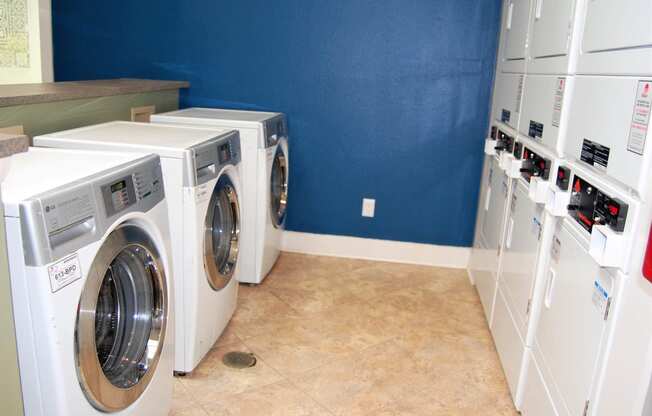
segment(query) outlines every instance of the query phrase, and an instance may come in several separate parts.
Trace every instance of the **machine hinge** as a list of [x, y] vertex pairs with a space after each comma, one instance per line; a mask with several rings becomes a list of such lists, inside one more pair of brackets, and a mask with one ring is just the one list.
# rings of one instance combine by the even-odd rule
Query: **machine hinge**
[[588, 400], [586, 400], [584, 409], [583, 414], [583, 416], [588, 416], [589, 411], [589, 407], [590, 401]]
[[612, 302], [612, 298], [610, 297], [609, 296], [605, 309], [604, 320], [606, 321], [608, 320]]
[[527, 305], [526, 311], [526, 315], [529, 315], [531, 309], [532, 299], [529, 299]]

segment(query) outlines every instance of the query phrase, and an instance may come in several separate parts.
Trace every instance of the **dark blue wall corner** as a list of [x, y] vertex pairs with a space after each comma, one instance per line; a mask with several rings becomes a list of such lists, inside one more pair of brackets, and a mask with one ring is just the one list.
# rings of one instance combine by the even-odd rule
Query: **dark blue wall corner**
[[[264, 0], [118, 1], [60, 0], [53, 3], [55, 70], [57, 81], [125, 76], [189, 80], [193, 86], [181, 96], [181, 106], [208, 106], [282, 111], [288, 114], [291, 138], [290, 207], [287, 228], [298, 231], [469, 247], [472, 242], [482, 158], [482, 144], [486, 131], [500, 15], [500, 0], [354, 0], [340, 3], [320, 0]], [[360, 216], [362, 197], [376, 198], [376, 218], [368, 219]]]

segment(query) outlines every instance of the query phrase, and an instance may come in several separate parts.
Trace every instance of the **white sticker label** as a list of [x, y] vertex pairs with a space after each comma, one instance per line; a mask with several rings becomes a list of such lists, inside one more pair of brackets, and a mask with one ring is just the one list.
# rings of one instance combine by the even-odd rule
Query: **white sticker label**
[[518, 84], [516, 102], [515, 113], [520, 113], [520, 110], [523, 92], [524, 84], [524, 75], [520, 75]]
[[556, 127], [560, 127], [560, 123], [563, 105], [564, 94], [566, 82], [566, 78], [561, 77], [557, 79], [554, 101], [553, 106], [552, 125]]
[[652, 105], [652, 81], [640, 81], [637, 90], [629, 136], [627, 149], [635, 154], [643, 155], [645, 147], [650, 118], [650, 112]]
[[538, 240], [540, 238], [541, 228], [541, 224], [538, 218], [534, 217], [532, 218], [532, 222], [531, 233], [536, 236]]
[[48, 266], [48, 272], [52, 293], [56, 292], [66, 286], [82, 277], [81, 268], [78, 255], [74, 254]]
[[606, 309], [609, 297], [608, 293], [600, 283], [597, 279], [594, 283], [594, 289], [592, 297], [592, 301], [597, 310], [603, 315], [606, 313]]
[[212, 195], [210, 191], [212, 191], [211, 190], [208, 185], [209, 184], [202, 184], [196, 188], [196, 191], [195, 198], [198, 203], [207, 199]]

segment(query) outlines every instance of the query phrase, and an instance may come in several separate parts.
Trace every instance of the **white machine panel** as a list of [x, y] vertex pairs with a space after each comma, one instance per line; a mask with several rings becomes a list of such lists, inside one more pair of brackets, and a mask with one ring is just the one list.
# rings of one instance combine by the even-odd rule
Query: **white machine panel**
[[530, 0], [508, 0], [505, 4], [506, 9], [503, 27], [503, 71], [508, 72], [524, 72], [526, 61], [530, 11]]
[[528, 302], [534, 282], [539, 243], [543, 229], [543, 206], [533, 203], [528, 197], [527, 188], [520, 180], [512, 197], [511, 211], [507, 223], [503, 264], [501, 271], [501, 289], [516, 322], [522, 339], [526, 338]]
[[575, 82], [574, 95], [569, 114], [569, 124], [565, 152], [568, 157], [583, 161], [582, 163], [640, 193], [644, 190], [648, 178], [645, 174], [650, 163], [651, 144], [647, 143], [650, 136], [650, 107], [652, 103], [652, 79], [644, 79], [629, 77], [601, 77], [577, 76]]
[[504, 227], [506, 203], [510, 193], [511, 181], [499, 168], [497, 159], [492, 157], [487, 160], [490, 165], [487, 179], [488, 185], [479, 209], [485, 211], [477, 216], [480, 220], [477, 241], [473, 249], [469, 268], [484, 308], [486, 319], [491, 323], [497, 284], [497, 277], [499, 265], [499, 248], [502, 242]]
[[493, 102], [493, 115], [496, 121], [501, 122], [515, 130], [519, 128], [519, 114], [521, 110], [521, 106], [525, 76], [521, 74], [512, 74], [498, 73], [495, 80]]
[[532, 138], [557, 155], [562, 156], [568, 121], [568, 113], [574, 86], [574, 77], [564, 76], [528, 75], [525, 80], [519, 128], [519, 132], [523, 135]]
[[544, 377], [531, 351], [526, 372], [526, 377], [524, 385], [523, 402], [521, 409], [521, 414], [528, 416], [560, 416], [555, 408], [553, 402], [549, 389], [545, 385]]
[[569, 228], [569, 224], [564, 224], [555, 235], [554, 249], [556, 250], [546, 276], [546, 288], [543, 305], [535, 338], [536, 342], [553, 378], [552, 383], [559, 391], [563, 401], [558, 407], [567, 409], [567, 415], [582, 415], [586, 401], [590, 395], [602, 344], [606, 331], [607, 323], [605, 316], [615, 288], [615, 283], [607, 269], [601, 269], [587, 253], [585, 242], [580, 242]]
[[585, 0], [534, 0], [532, 15], [532, 38], [529, 49], [530, 55], [530, 62], [528, 62], [528, 73], [547, 74], [574, 74], [579, 43], [580, 33], [578, 20], [575, 18], [584, 7]]
[[585, 23], [577, 72], [583, 74], [643, 75], [652, 75], [652, 3], [648, 0], [628, 0], [618, 1], [592, 0], [587, 3], [585, 15]]

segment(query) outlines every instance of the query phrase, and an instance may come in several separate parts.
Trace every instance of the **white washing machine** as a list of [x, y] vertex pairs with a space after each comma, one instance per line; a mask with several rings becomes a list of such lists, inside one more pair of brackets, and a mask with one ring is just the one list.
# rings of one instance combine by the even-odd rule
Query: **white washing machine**
[[498, 73], [496, 75], [494, 86], [492, 111], [494, 120], [497, 125], [502, 125], [503, 130], [513, 135], [518, 130], [523, 94], [524, 85], [526, 76], [522, 74]]
[[117, 153], [97, 153], [82, 151], [30, 148], [28, 152], [13, 156], [11, 169], [2, 186], [20, 371], [25, 414], [32, 416], [105, 415], [166, 415], [171, 407], [174, 336], [174, 319], [170, 275], [170, 236], [160, 161], [156, 155]]
[[256, 225], [243, 229], [241, 247], [243, 253], [239, 278], [242, 283], [260, 284], [276, 262], [280, 252], [282, 235], [285, 225], [288, 191], [289, 160], [288, 147], [288, 132], [285, 115], [278, 113], [244, 111], [202, 108], [190, 108], [168, 113], [152, 115], [152, 123], [179, 124], [236, 129], [240, 131], [242, 152], [243, 214], [243, 223]]
[[174, 265], [174, 283], [176, 307], [176, 334], [175, 371], [180, 374], [192, 371], [214, 344], [228, 323], [236, 308], [239, 266], [242, 257], [239, 253], [241, 224], [239, 163], [241, 158], [239, 133], [233, 130], [196, 128], [126, 122], [112, 122], [36, 137], [33, 142], [39, 146], [116, 151], [143, 151], [160, 154], [169, 209]]
[[528, 40], [530, 28], [530, 16], [532, 5], [532, 0], [506, 0], [503, 4], [503, 21], [501, 29], [501, 55], [499, 58], [499, 64], [503, 72], [518, 73], [525, 73], [526, 71], [528, 48]]
[[601, 1], [589, 0], [581, 17], [584, 22], [577, 73], [582, 74], [636, 75], [652, 75], [652, 2], [647, 0]]
[[[480, 205], [477, 216], [475, 241], [471, 253], [468, 270], [469, 275], [477, 290], [484, 309], [486, 319], [491, 327], [501, 259], [501, 252], [505, 229], [505, 220], [509, 207], [507, 203], [512, 193], [514, 172], [519, 172], [518, 167], [507, 172], [503, 166], [513, 151], [520, 152], [515, 147], [514, 137], [504, 132], [504, 127], [493, 126], [490, 138], [485, 142], [485, 169], [486, 173], [483, 177]], [[512, 161], [508, 161], [507, 165], [517, 165]]]
[[532, 6], [530, 32], [530, 38], [528, 44], [528, 57], [527, 70], [528, 74], [574, 74], [577, 66], [577, 58], [579, 54], [581, 37], [583, 26], [583, 15], [587, 0], [535, 0]]
[[541, 275], [546, 264], [556, 218], [546, 213], [545, 206], [551, 184], [559, 177], [558, 183], [568, 185], [568, 178], [563, 174], [556, 176], [558, 162], [551, 153], [535, 142], [520, 136], [517, 141], [523, 146], [522, 156], [523, 164], [520, 177], [516, 179], [506, 222], [506, 231], [492, 325], [491, 330], [513, 399], [518, 410], [521, 406], [524, 380], [529, 358], [529, 352], [541, 302], [543, 287]]
[[652, 106], [652, 78], [604, 76], [576, 76], [573, 101], [570, 109], [567, 139], [565, 143], [565, 153], [568, 157], [576, 160], [597, 174], [607, 176], [640, 195], [644, 193], [649, 182], [649, 177], [644, 173], [649, 172], [652, 155], [652, 144], [648, 143], [650, 134], [650, 110]]
[[[612, 332], [621, 302], [620, 298], [628, 267], [629, 247], [637, 230], [638, 201], [629, 193], [603, 177], [599, 177], [575, 163], [567, 163], [572, 172], [569, 212], [560, 219], [554, 230], [548, 265], [545, 269], [543, 301], [533, 341], [532, 354], [534, 361], [530, 361], [525, 383], [522, 410], [524, 415], [563, 415], [594, 414], [604, 379], [604, 364], [612, 344]], [[554, 413], [543, 413], [545, 409], [554, 409]]]
[[519, 127], [520, 135], [528, 137], [550, 150], [556, 155], [562, 157], [564, 153], [564, 148], [573, 91], [575, 78], [571, 76], [543, 75], [528, 75], [525, 80]]

